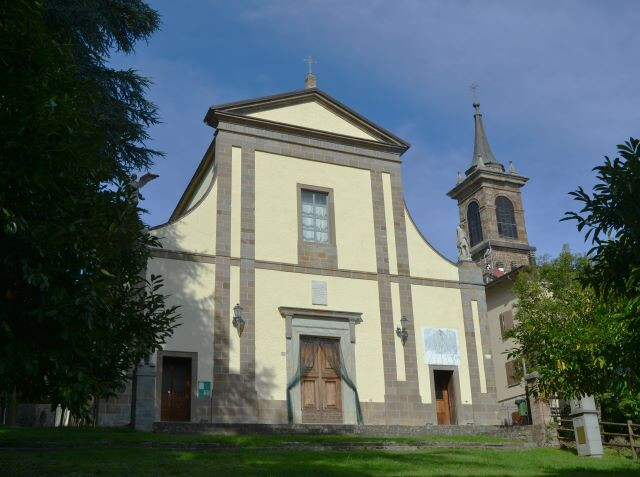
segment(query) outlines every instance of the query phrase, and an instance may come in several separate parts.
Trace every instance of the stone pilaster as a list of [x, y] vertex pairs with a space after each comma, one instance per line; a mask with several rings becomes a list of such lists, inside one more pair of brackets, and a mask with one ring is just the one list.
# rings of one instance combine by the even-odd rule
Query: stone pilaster
[[154, 365], [150, 364], [141, 364], [137, 366], [136, 375], [136, 390], [135, 394], [136, 400], [135, 405], [134, 428], [139, 431], [152, 431], [155, 418], [156, 373], [156, 369]]
[[[495, 378], [495, 372], [491, 355], [491, 344], [484, 287], [480, 268], [472, 261], [463, 261], [458, 264], [460, 280], [463, 284], [461, 288], [461, 295], [465, 333], [465, 340], [471, 385], [472, 401], [471, 405], [463, 405], [459, 423], [470, 423], [482, 425], [494, 424], [498, 421], [499, 407], [497, 400]], [[476, 331], [474, 326], [472, 304], [473, 300], [477, 303], [479, 328], [482, 351], [479, 362], [476, 341]], [[482, 392], [480, 366], [483, 366], [484, 378], [486, 385], [486, 392]]]

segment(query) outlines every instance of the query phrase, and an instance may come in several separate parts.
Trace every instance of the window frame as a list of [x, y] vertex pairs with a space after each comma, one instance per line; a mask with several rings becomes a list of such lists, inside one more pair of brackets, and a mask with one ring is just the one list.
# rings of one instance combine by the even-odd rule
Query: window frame
[[506, 339], [504, 335], [508, 331], [514, 327], [514, 317], [513, 310], [507, 310], [499, 314], [501, 334], [503, 341]]
[[[516, 218], [514, 202], [511, 199], [504, 195], [498, 195], [495, 199], [494, 203], [495, 209], [497, 230], [500, 238], [505, 239], [518, 240], [518, 226]], [[506, 211], [498, 205], [498, 201], [505, 201], [510, 206]], [[503, 218], [513, 219], [513, 223], [508, 223], [505, 221], [501, 220], [501, 214]], [[513, 235], [505, 233], [505, 225], [508, 230], [513, 231]], [[506, 216], [510, 215], [510, 217]]]
[[[307, 243], [330, 244], [330, 234], [331, 230], [329, 212], [329, 195], [327, 192], [305, 189], [301, 189], [301, 214], [302, 240]], [[324, 221], [326, 224], [326, 229], [322, 230], [318, 225], [318, 221]], [[325, 208], [324, 217], [317, 214], [317, 208], [321, 209]], [[311, 213], [305, 213], [305, 205], [311, 205], [312, 209]], [[305, 218], [310, 218], [312, 222], [312, 226], [305, 226]], [[305, 232], [311, 232], [312, 239], [305, 238]], [[311, 202], [305, 202], [304, 197], [306, 194], [311, 200]], [[327, 240], [319, 240], [318, 237], [324, 235]]]
[[[467, 204], [466, 211], [466, 216], [467, 226], [469, 234], [469, 245], [472, 249], [476, 245], [477, 245], [483, 242], [484, 236], [482, 224], [482, 220], [480, 210], [480, 203], [476, 200], [472, 200]], [[477, 215], [479, 234], [480, 235], [477, 241], [473, 240], [474, 235], [472, 232], [472, 222], [470, 219], [469, 208], [475, 204], [477, 208]]]
[[[330, 247], [335, 248], [336, 244], [335, 231], [335, 223], [334, 200], [333, 189], [319, 186], [298, 183], [297, 188], [298, 240], [299, 245], [306, 247]], [[307, 241], [303, 239], [302, 212], [302, 191], [307, 191], [317, 193], [322, 193], [327, 195], [328, 232], [328, 242]]]
[[[515, 377], [517, 372], [516, 367], [516, 360], [510, 360], [505, 362], [505, 370], [507, 387], [510, 388], [521, 385], [521, 379]], [[512, 372], [510, 375], [510, 370]]]

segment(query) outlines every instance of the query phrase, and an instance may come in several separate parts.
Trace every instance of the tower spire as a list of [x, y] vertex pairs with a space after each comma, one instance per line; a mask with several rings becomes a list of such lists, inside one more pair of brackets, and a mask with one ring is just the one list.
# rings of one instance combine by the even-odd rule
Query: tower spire
[[502, 164], [498, 162], [490, 148], [483, 124], [482, 115], [480, 111], [480, 103], [476, 101], [472, 104], [475, 110], [474, 116], [475, 130], [475, 135], [473, 156], [471, 164], [471, 168], [474, 168], [482, 164], [486, 167], [498, 169], [504, 172], [504, 168]]
[[473, 170], [478, 167], [485, 167], [498, 170], [504, 173], [504, 166], [498, 162], [490, 148], [483, 124], [482, 115], [480, 111], [480, 104], [476, 96], [478, 85], [473, 83], [470, 88], [473, 100], [475, 132], [474, 147], [472, 160], [470, 168], [467, 172], [467, 176]]

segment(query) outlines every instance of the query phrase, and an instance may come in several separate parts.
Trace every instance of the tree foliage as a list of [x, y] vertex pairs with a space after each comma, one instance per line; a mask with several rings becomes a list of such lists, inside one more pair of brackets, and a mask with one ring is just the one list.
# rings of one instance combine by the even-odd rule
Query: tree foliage
[[612, 160], [606, 156], [604, 164], [594, 168], [597, 174], [597, 183], [589, 195], [581, 187], [571, 194], [582, 206], [581, 212], [567, 212], [564, 220], [575, 220], [580, 231], [585, 230], [585, 240], [591, 239], [593, 247], [589, 253], [590, 265], [581, 276], [583, 283], [593, 288], [603, 302], [616, 309], [613, 319], [625, 325], [626, 332], [621, 367], [629, 370], [631, 384], [638, 391], [640, 387], [640, 140], [631, 137], [626, 143], [617, 145], [619, 156]]
[[518, 322], [510, 334], [519, 342], [518, 348], [511, 350], [511, 356], [524, 359], [541, 375], [534, 392], [559, 395], [569, 398], [585, 394], [599, 395], [626, 415], [640, 416], [640, 141], [632, 138], [618, 146], [619, 158], [605, 158], [604, 164], [596, 167], [597, 182], [590, 195], [580, 187], [570, 194], [583, 206], [579, 212], [566, 212], [564, 220], [575, 220], [579, 231], [585, 231], [585, 240], [591, 240], [593, 247], [585, 258], [572, 255], [566, 248], [556, 260], [547, 261], [525, 273], [521, 273], [516, 285], [518, 300], [516, 318]]
[[594, 168], [598, 182], [593, 188], [592, 195], [585, 192], [582, 187], [570, 193], [582, 206], [581, 212], [567, 212], [562, 220], [575, 220], [579, 231], [585, 231], [585, 240], [591, 239], [593, 246], [589, 254], [592, 258], [591, 265], [584, 276], [587, 282], [602, 294], [612, 292], [620, 296], [636, 295], [640, 269], [640, 140], [632, 138], [617, 146], [620, 156], [612, 160], [606, 156], [604, 164]]
[[600, 302], [592, 289], [583, 286], [578, 279], [586, 264], [585, 258], [572, 254], [566, 247], [555, 260], [543, 259], [539, 265], [519, 274], [515, 287], [518, 298], [516, 313], [516, 325], [507, 334], [517, 340], [517, 348], [510, 351], [510, 357], [526, 360], [528, 371], [537, 371], [540, 377], [535, 392], [548, 396], [557, 393], [562, 396], [573, 397], [582, 393], [592, 394], [602, 390], [602, 386], [614, 386], [620, 379], [617, 364], [609, 359], [610, 355], [615, 356], [621, 349], [619, 324], [611, 320], [611, 311]]
[[146, 230], [129, 186], [131, 172], [150, 168], [158, 152], [146, 147], [147, 127], [157, 122], [156, 108], [144, 96], [149, 81], [131, 70], [116, 70], [107, 66], [111, 51], [132, 52], [135, 42], [148, 39], [160, 24], [157, 13], [140, 0], [54, 0], [44, 1], [14, 0], [0, 5], [0, 144], [0, 226], [2, 274], [0, 278], [0, 392], [10, 393], [16, 390], [25, 399], [47, 398], [82, 415], [90, 398], [107, 396], [122, 382], [130, 368], [170, 335], [177, 319], [175, 308], [165, 306], [165, 297], [160, 293], [161, 279], [157, 276], [148, 281], [141, 278], [149, 256], [149, 247], [160, 245]]

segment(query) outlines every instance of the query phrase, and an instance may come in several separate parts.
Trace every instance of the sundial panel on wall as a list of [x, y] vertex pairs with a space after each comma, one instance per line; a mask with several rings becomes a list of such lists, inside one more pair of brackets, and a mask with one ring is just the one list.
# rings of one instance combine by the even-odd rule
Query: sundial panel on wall
[[424, 363], [432, 365], [460, 365], [460, 359], [458, 341], [458, 331], [454, 329], [438, 328], [433, 328], [423, 327], [422, 332], [424, 347]]

